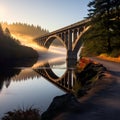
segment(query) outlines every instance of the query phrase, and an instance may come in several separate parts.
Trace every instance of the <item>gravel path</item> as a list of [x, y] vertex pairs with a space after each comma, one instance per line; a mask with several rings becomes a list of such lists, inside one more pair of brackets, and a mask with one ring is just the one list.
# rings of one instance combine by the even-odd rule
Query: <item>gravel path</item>
[[[103, 60], [96, 58], [89, 58], [104, 65], [111, 74], [113, 78], [112, 80], [112, 84], [110, 84], [107, 86], [102, 90], [98, 92], [87, 100], [83, 102], [84, 105], [82, 106], [80, 111], [71, 112], [71, 113], [67, 111], [68, 112], [62, 113], [57, 117], [53, 120], [120, 120], [120, 63], [116, 63]], [[106, 82], [111, 82], [111, 80], [107, 79]]]
[[115, 76], [115, 78], [118, 82], [119, 84], [120, 80], [120, 63], [111, 62], [111, 61], [102, 60], [98, 58], [89, 58], [102, 64], [103, 64], [103, 67], [104, 65], [113, 76], [114, 78]]

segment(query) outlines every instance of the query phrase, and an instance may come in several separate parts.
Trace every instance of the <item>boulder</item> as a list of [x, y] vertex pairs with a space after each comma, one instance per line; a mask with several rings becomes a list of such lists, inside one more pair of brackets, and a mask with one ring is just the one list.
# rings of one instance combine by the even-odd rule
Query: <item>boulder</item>
[[55, 97], [50, 105], [47, 110], [47, 111], [42, 114], [41, 119], [44, 120], [53, 120], [53, 118], [61, 113], [69, 110], [70, 111], [74, 112], [75, 111], [79, 111], [80, 110], [80, 106], [81, 106], [80, 102], [78, 102], [77, 98], [72, 94], [66, 94], [64, 95]]

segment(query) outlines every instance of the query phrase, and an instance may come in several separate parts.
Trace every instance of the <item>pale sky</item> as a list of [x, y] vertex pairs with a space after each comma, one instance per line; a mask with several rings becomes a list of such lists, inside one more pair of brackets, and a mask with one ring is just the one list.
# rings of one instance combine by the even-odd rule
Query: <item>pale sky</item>
[[31, 24], [37, 25], [42, 26], [40, 27], [50, 30], [48, 31], [53, 31], [66, 26], [74, 23], [84, 19], [84, 17], [86, 17], [88, 12], [87, 11], [88, 8], [87, 5], [91, 0], [0, 0], [0, 21], [4, 21], [3, 22], [7, 21], [8, 23], [19, 22]]

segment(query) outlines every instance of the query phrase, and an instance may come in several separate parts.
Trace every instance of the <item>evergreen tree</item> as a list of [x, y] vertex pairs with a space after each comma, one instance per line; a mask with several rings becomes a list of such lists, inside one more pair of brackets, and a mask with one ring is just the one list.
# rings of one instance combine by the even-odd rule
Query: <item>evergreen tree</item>
[[112, 7], [114, 12], [112, 13], [114, 13], [114, 17], [119, 20], [120, 20], [120, 0], [112, 0]]
[[[107, 44], [107, 48], [109, 53], [111, 50], [111, 46], [110, 31], [110, 18], [109, 20], [110, 16], [110, 8], [111, 8], [110, 4], [110, 0], [95, 0], [91, 2], [87, 5], [92, 9], [89, 9], [89, 16], [91, 19], [91, 24], [92, 26], [96, 26], [97, 27], [97, 31], [101, 30], [102, 31], [98, 33], [103, 33], [104, 31], [104, 35], [108, 37], [106, 38]], [[103, 34], [98, 34], [101, 36], [103, 36]]]
[[1, 24], [0, 25], [0, 36], [4, 35], [3, 34], [3, 30]]
[[90, 22], [87, 24], [91, 26], [89, 30], [82, 36], [84, 38], [81, 38], [86, 40], [86, 42], [84, 44], [84, 50], [83, 55], [85, 52], [85, 55], [99, 55], [102, 53], [106, 53], [110, 55], [111, 56], [116, 57], [120, 56], [120, 0], [92, 0], [88, 5], [89, 8], [88, 13], [88, 17], [86, 18], [90, 18]]
[[11, 34], [8, 28], [5, 29], [5, 33], [7, 36], [11, 36]]
[[92, 35], [90, 37], [93, 39], [98, 39], [103, 41], [102, 43], [104, 48], [106, 49], [108, 53], [112, 53], [111, 52], [113, 49], [112, 45], [112, 41], [114, 36], [120, 34], [120, 29], [119, 31], [120, 25], [119, 17], [120, 11], [120, 4], [119, 0], [94, 0], [90, 2], [89, 1], [88, 7], [91, 8], [87, 11], [89, 11], [88, 18], [92, 19], [91, 20], [89, 24], [93, 27], [91, 28], [92, 32]]

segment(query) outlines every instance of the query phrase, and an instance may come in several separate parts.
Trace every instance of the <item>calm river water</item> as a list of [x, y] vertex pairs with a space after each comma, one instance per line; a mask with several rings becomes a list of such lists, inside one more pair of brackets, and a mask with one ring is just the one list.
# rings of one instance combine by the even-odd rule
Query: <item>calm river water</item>
[[[4, 113], [5, 113], [11, 110], [22, 108], [28, 108], [32, 106], [34, 107], [32, 108], [38, 108], [43, 112], [47, 109], [50, 104], [55, 96], [57, 96], [62, 95], [66, 93], [67, 89], [71, 87], [71, 83], [69, 86], [64, 84], [68, 84], [68, 80], [67, 82], [63, 84], [64, 81], [66, 76], [65, 73], [69, 76], [69, 74], [65, 72], [67, 71], [65, 56], [61, 56], [59, 57], [43, 58], [38, 60], [36, 63], [31, 66], [24, 67], [24, 65], [21, 67], [14, 67], [4, 68], [0, 69], [0, 117], [4, 115]], [[67, 88], [65, 87], [68, 86]], [[62, 83], [61, 81], [62, 79]]]

